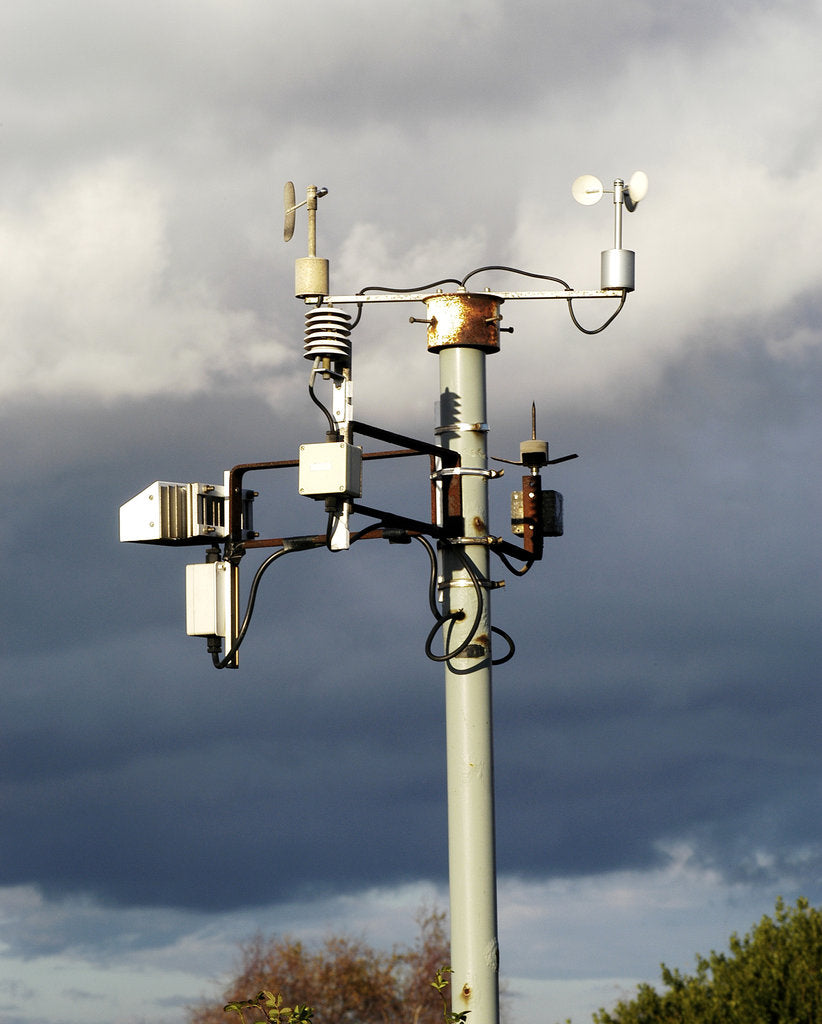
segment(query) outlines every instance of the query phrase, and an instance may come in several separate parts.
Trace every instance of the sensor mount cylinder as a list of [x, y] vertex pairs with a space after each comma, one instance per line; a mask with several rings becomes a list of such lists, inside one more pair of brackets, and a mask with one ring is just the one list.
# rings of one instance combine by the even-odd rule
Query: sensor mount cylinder
[[601, 290], [621, 289], [627, 291], [633, 291], [635, 287], [635, 252], [625, 249], [611, 249], [601, 252]]
[[461, 292], [433, 295], [425, 299], [429, 317], [429, 325], [427, 333], [427, 346], [429, 351], [437, 353], [451, 347], [472, 347], [488, 353], [499, 351], [499, 322], [502, 318], [499, 311], [502, 300], [492, 295]]
[[295, 296], [299, 298], [322, 297], [329, 295], [329, 260], [314, 256], [299, 258], [295, 261]]

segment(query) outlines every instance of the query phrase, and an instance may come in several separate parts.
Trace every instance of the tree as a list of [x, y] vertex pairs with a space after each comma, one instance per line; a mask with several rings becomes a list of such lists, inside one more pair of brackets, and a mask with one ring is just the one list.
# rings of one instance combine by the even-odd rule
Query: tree
[[741, 940], [735, 933], [730, 937], [728, 953], [711, 952], [708, 957], [696, 956], [696, 974], [688, 975], [661, 965], [662, 981], [666, 988], [661, 994], [648, 984], [641, 984], [634, 999], [620, 1002], [611, 1011], [601, 1010], [593, 1015], [594, 1024], [818, 1024], [822, 1019], [822, 912], [800, 898], [794, 907], [786, 907], [781, 897], [776, 903], [774, 918], [766, 916]]
[[375, 950], [362, 940], [341, 936], [331, 936], [318, 947], [311, 947], [294, 938], [256, 936], [240, 947], [240, 961], [237, 974], [224, 990], [219, 1001], [201, 1003], [188, 1009], [188, 1024], [231, 1024], [223, 1011], [224, 1004], [252, 999], [264, 991], [281, 995], [286, 1006], [309, 1005], [318, 1024], [441, 1024], [443, 1017], [443, 1000], [433, 986], [438, 970], [448, 965], [450, 958], [444, 912], [423, 910], [418, 916], [419, 934], [413, 947], [385, 952]]

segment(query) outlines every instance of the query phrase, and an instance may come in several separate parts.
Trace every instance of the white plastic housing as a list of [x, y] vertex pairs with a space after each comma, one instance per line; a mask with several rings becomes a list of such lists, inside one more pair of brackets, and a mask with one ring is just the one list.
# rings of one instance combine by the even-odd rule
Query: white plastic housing
[[362, 492], [362, 448], [343, 442], [326, 442], [301, 445], [299, 453], [299, 493], [315, 498], [340, 497], [360, 497]]
[[186, 566], [186, 633], [192, 636], [226, 636], [225, 595], [224, 583], [226, 574], [225, 563], [221, 562], [190, 564]]
[[186, 633], [192, 636], [217, 636], [226, 639], [226, 648], [230, 647], [236, 638], [238, 623], [238, 567], [225, 559], [212, 562], [186, 565]]

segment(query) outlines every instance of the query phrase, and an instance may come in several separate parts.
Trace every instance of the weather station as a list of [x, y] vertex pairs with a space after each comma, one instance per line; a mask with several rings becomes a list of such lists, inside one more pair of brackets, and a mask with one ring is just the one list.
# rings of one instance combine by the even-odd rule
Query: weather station
[[[647, 175], [638, 171], [626, 182], [618, 178], [608, 190], [591, 174], [573, 182], [572, 196], [586, 207], [612, 193], [614, 210], [614, 246], [601, 252], [599, 289], [578, 291], [560, 277], [496, 265], [478, 267], [465, 275], [411, 288], [368, 287], [354, 293], [334, 295], [329, 290], [329, 261], [316, 255], [317, 210], [328, 190], [310, 185], [299, 204], [292, 182], [284, 187], [284, 241], [293, 237], [297, 211], [305, 206], [308, 222], [308, 255], [296, 260], [294, 294], [305, 306], [304, 358], [309, 361], [308, 394], [325, 421], [324, 437], [299, 444], [295, 457], [272, 462], [241, 463], [226, 471], [221, 484], [156, 481], [120, 507], [120, 541], [179, 546], [205, 545], [205, 559], [186, 566], [186, 633], [203, 638], [216, 669], [237, 669], [263, 576], [274, 562], [289, 554], [322, 547], [337, 553], [368, 539], [423, 546], [430, 564], [428, 600], [434, 623], [423, 645], [427, 657], [445, 667], [452, 1012], [471, 1015], [471, 1024], [499, 1024], [499, 1004], [492, 728], [492, 668], [514, 656], [514, 639], [491, 622], [491, 592], [505, 584], [491, 578], [492, 555], [516, 578], [543, 558], [544, 539], [563, 535], [562, 494], [542, 485], [542, 471], [578, 456], [551, 457], [548, 442], [537, 438], [536, 408], [530, 405], [530, 436], [520, 444], [519, 459], [494, 459], [523, 469], [519, 488], [512, 493], [510, 529], [517, 543], [493, 533], [489, 517], [489, 485], [501, 478], [505, 469], [488, 467], [485, 359], [500, 351], [500, 335], [514, 331], [502, 325], [501, 305], [522, 300], [558, 300], [565, 303], [574, 327], [586, 334], [600, 333], [617, 317], [635, 286], [635, 253], [622, 245], [623, 211], [633, 212], [648, 190]], [[423, 314], [406, 318], [411, 330], [425, 335], [426, 347], [439, 361], [439, 414], [433, 440], [418, 439], [354, 418], [352, 336], [369, 304], [405, 302]], [[244, 487], [248, 474], [296, 469], [299, 494], [316, 503], [319, 531], [311, 536], [262, 537], [252, 520], [256, 492]], [[430, 494], [430, 520], [421, 520], [361, 503], [370, 461], [409, 458], [428, 466], [425, 485]], [[514, 291], [474, 287], [489, 272], [550, 283], [556, 290]], [[573, 304], [592, 299], [616, 302], [600, 326], [590, 330], [578, 322]], [[269, 552], [257, 566], [243, 599], [239, 583], [242, 560], [258, 549]], [[390, 447], [366, 451], [364, 440]]]

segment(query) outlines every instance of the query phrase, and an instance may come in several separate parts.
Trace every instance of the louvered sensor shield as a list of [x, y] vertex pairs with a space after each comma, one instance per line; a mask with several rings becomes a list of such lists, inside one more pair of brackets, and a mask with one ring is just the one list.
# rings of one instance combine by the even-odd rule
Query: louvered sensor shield
[[[201, 483], [181, 483], [165, 481], [156, 481], [120, 507], [120, 541], [180, 546], [212, 543], [227, 537], [229, 529], [226, 486]], [[252, 515], [253, 491], [243, 491], [241, 533], [245, 538], [252, 533]]]

